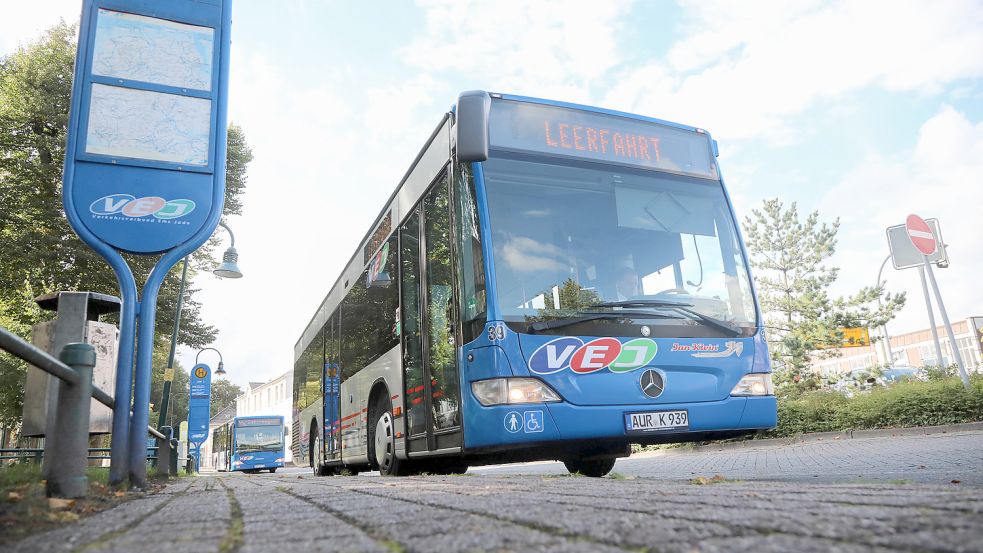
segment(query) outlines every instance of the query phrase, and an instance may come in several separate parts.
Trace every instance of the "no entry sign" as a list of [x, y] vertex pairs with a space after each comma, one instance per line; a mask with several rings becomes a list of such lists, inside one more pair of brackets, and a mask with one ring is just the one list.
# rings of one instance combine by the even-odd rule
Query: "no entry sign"
[[907, 216], [905, 227], [910, 240], [917, 250], [926, 255], [931, 255], [937, 251], [937, 242], [931, 229], [927, 223], [920, 217], [914, 214]]

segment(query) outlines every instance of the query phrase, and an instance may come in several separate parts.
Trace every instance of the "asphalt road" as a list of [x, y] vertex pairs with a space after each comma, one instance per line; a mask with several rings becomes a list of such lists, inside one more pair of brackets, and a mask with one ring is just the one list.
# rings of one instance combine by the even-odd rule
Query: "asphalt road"
[[[461, 476], [424, 476], [385, 479], [376, 475], [314, 478], [305, 472], [281, 471], [274, 475], [212, 474], [177, 481], [161, 493], [149, 494], [76, 523], [8, 546], [8, 551], [199, 551], [284, 553], [298, 551], [454, 552], [459, 551], [680, 551], [983, 551], [983, 431], [962, 433], [746, 447], [721, 451], [672, 451], [619, 461], [613, 477], [596, 479], [566, 475], [557, 464], [546, 463], [480, 468]], [[720, 473], [717, 484], [697, 484], [692, 480], [706, 481]]]

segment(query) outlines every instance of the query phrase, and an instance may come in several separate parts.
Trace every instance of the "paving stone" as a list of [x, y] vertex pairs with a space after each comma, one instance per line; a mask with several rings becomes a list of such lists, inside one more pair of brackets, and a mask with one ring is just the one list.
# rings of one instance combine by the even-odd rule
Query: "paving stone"
[[[322, 478], [285, 471], [272, 475], [218, 474], [179, 481], [160, 492], [141, 497], [73, 524], [8, 545], [4, 552], [178, 552], [217, 551], [232, 544], [232, 523], [242, 524], [238, 553], [279, 551], [404, 552], [539, 551], [603, 552], [626, 551], [678, 552], [865, 551], [983, 551], [983, 432], [965, 432], [951, 435], [909, 436], [706, 451], [683, 451], [620, 461], [615, 469], [632, 479], [595, 479], [562, 475], [553, 463], [522, 465], [479, 471], [473, 476], [424, 476], [391, 479], [370, 475]], [[718, 472], [740, 480], [702, 486], [688, 482], [695, 475], [711, 476]], [[940, 480], [943, 475], [959, 473], [962, 485]], [[883, 476], [907, 472], [916, 476], [891, 480]]]

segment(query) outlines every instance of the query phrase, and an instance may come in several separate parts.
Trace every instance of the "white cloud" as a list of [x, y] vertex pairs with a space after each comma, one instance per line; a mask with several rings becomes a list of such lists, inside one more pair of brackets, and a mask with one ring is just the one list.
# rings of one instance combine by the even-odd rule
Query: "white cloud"
[[[872, 157], [846, 175], [842, 181], [827, 193], [820, 207], [821, 215], [841, 217], [840, 244], [834, 262], [842, 268], [839, 289], [844, 294], [854, 292], [861, 286], [874, 284], [880, 264], [888, 254], [885, 230], [887, 226], [902, 224], [909, 213], [939, 219], [951, 262], [950, 268], [935, 271], [951, 320], [983, 314], [983, 288], [979, 284], [979, 275], [983, 273], [983, 233], [979, 232], [977, 211], [983, 206], [983, 187], [978, 185], [983, 170], [983, 123], [974, 124], [962, 113], [944, 104], [937, 113], [922, 125], [915, 148], [890, 157]], [[892, 325], [894, 334], [929, 327], [917, 269], [894, 271], [889, 263], [884, 273], [890, 292], [907, 291], [908, 305]]]
[[608, 96], [609, 103], [629, 111], [651, 113], [711, 129], [718, 138], [741, 139], [765, 135], [781, 143], [795, 138], [787, 117], [802, 113], [806, 109], [874, 85], [892, 91], [934, 93], [947, 84], [983, 74], [983, 57], [974, 54], [983, 50], [983, 4], [967, 0], [939, 5], [921, 2], [837, 2], [819, 5], [811, 1], [798, 4], [779, 3], [688, 4], [687, 36], [672, 47], [665, 59], [623, 72], [622, 85]]
[[591, 80], [600, 78], [620, 61], [617, 45], [617, 31], [624, 22], [620, 19], [632, 5], [628, 2], [559, 1], [525, 2], [520, 1], [488, 2], [449, 0], [422, 0], [419, 5], [426, 11], [427, 30], [421, 36], [403, 49], [401, 53], [409, 63], [431, 73], [452, 71], [465, 73], [480, 80], [473, 87], [578, 101], [588, 101]]
[[71, 24], [79, 20], [81, 12], [81, 2], [77, 0], [43, 0], [26, 2], [4, 2], [0, 19], [0, 55], [10, 53], [32, 41], [37, 39], [44, 30], [51, 27], [57, 23], [60, 18]]

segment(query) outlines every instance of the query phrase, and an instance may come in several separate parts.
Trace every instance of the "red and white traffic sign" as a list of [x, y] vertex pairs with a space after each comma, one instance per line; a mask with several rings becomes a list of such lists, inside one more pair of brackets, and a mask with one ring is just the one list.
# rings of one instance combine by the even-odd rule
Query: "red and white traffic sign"
[[914, 214], [912, 214], [907, 217], [905, 226], [908, 236], [915, 248], [925, 255], [931, 255], [937, 251], [937, 241], [928, 224], [920, 217]]

